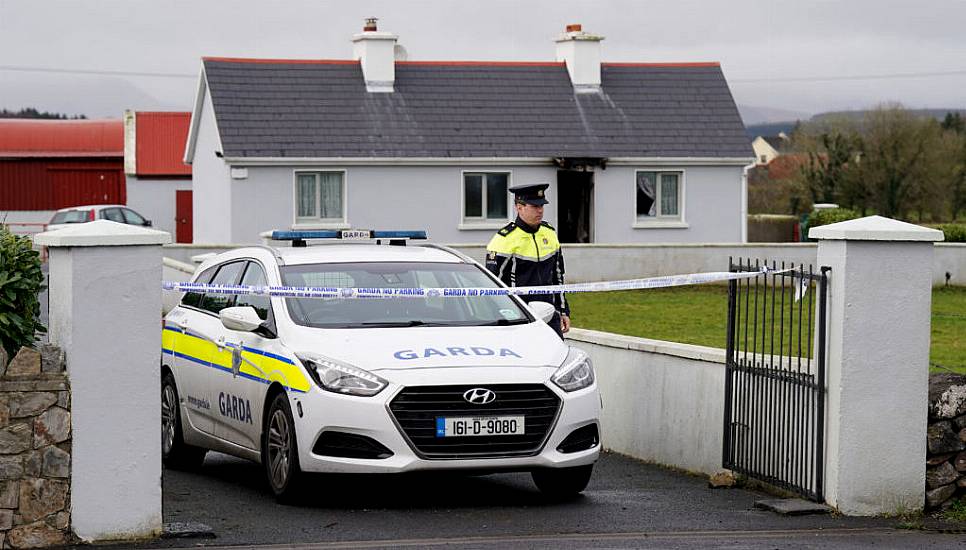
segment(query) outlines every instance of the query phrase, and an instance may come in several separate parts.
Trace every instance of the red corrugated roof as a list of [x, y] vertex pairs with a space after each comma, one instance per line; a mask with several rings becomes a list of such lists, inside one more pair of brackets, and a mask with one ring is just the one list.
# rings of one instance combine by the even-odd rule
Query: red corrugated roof
[[120, 119], [94, 120], [45, 120], [23, 119], [0, 119], [0, 157], [123, 157], [123, 123]]
[[191, 166], [184, 164], [183, 159], [190, 122], [191, 112], [136, 112], [136, 173], [140, 176], [188, 176], [192, 174]]

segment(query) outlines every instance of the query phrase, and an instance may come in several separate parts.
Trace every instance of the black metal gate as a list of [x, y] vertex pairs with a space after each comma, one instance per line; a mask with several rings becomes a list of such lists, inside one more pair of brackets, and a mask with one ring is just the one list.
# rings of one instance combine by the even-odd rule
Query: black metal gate
[[[723, 467], [818, 502], [824, 500], [825, 375], [827, 274], [830, 268], [824, 267], [816, 274], [811, 266], [778, 264], [773, 262], [764, 273], [748, 278], [729, 281], [723, 453]], [[729, 259], [731, 272], [761, 272], [765, 262], [741, 260], [736, 264]]]

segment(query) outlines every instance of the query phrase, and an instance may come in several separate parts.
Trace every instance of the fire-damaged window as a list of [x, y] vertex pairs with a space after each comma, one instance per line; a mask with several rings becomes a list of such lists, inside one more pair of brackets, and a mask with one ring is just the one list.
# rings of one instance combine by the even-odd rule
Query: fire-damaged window
[[509, 196], [507, 191], [510, 174], [505, 172], [463, 172], [463, 219], [465, 223], [482, 222], [506, 222], [508, 218], [508, 208]]
[[683, 187], [682, 185], [683, 173], [679, 171], [636, 171], [636, 216], [638, 221], [644, 222], [653, 220], [668, 221], [681, 220], [682, 216]]
[[341, 223], [345, 221], [345, 173], [341, 171], [297, 171], [295, 175], [295, 201], [296, 205], [295, 220], [297, 225], [307, 225], [323, 223]]

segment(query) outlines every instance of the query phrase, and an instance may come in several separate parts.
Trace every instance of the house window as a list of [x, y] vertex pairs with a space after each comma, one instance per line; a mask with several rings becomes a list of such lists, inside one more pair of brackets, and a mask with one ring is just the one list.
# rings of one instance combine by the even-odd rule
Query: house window
[[682, 172], [676, 171], [637, 171], [636, 176], [636, 216], [639, 221], [660, 220], [680, 220], [682, 216]]
[[342, 222], [345, 217], [345, 195], [344, 172], [296, 172], [296, 224], [326, 222]]
[[507, 212], [509, 199], [507, 190], [509, 178], [509, 173], [493, 173], [467, 172], [463, 175], [463, 217], [466, 222], [505, 222], [508, 218]]

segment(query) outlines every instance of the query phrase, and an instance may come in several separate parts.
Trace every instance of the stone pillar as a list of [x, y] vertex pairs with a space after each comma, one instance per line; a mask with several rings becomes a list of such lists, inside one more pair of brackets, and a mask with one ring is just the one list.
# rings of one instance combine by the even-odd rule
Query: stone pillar
[[160, 387], [159, 375], [160, 345], [162, 244], [170, 242], [169, 233], [101, 220], [36, 235], [35, 242], [49, 248], [49, 339], [66, 352], [72, 395], [73, 446], [71, 492], [73, 533], [85, 542], [153, 537], [161, 534]]
[[831, 266], [828, 315], [826, 479], [826, 501], [847, 515], [875, 515], [922, 510], [924, 498], [933, 242], [943, 240], [942, 232], [878, 216], [873, 216], [810, 229], [809, 238], [818, 239], [818, 266]]

